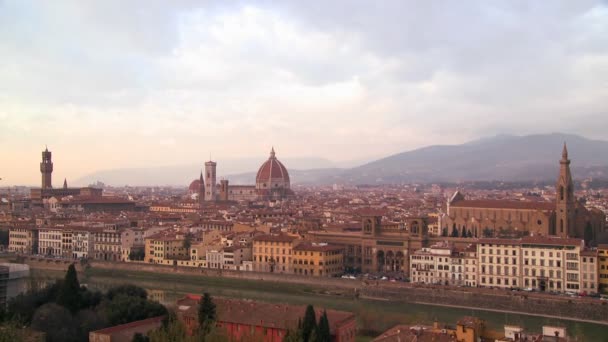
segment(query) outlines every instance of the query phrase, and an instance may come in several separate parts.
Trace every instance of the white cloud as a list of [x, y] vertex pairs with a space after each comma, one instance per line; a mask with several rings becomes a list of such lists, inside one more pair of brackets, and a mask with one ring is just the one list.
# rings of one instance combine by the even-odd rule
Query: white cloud
[[63, 168], [69, 179], [102, 168], [202, 162], [211, 151], [215, 157], [262, 155], [274, 144], [283, 156], [321, 156], [339, 161], [384, 155], [429, 144], [462, 142], [486, 134], [564, 131], [608, 139], [605, 131], [608, 90], [608, 7], [596, 2], [513, 3], [470, 3], [333, 1], [329, 2], [216, 2], [112, 1], [100, 2], [58, 1], [51, 4], [23, 1], [0, 1], [0, 143], [9, 147], [0, 150], [3, 164], [23, 166], [7, 172], [18, 182], [35, 182], [39, 149], [47, 142], [57, 156], [65, 157]]

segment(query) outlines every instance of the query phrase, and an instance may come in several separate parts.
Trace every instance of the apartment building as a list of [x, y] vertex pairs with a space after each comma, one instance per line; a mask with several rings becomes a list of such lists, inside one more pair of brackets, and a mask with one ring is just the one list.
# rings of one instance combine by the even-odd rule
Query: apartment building
[[293, 247], [292, 269], [295, 274], [325, 277], [329, 277], [341, 274], [344, 270], [344, 247], [322, 243], [303, 242]]
[[38, 237], [38, 230], [33, 228], [23, 227], [13, 227], [9, 229], [9, 241], [8, 250], [9, 252], [27, 254], [37, 253]]
[[599, 285], [598, 272], [599, 268], [598, 263], [598, 249], [590, 249], [581, 251], [580, 256], [581, 275], [580, 286], [580, 292], [589, 293], [599, 293]]
[[168, 231], [164, 231], [145, 238], [145, 261], [149, 263], [172, 265], [177, 265], [179, 261], [183, 261], [190, 260], [189, 250], [184, 245], [184, 234]]
[[[459, 256], [455, 256], [454, 265], [451, 257], [454, 251], [453, 246], [447, 243], [439, 243], [430, 247], [421, 249], [416, 251], [410, 255], [410, 276], [411, 282], [431, 284], [442, 284], [446, 285], [451, 284], [458, 283], [464, 279], [463, 274], [464, 268], [462, 263], [464, 259]], [[460, 279], [456, 278], [456, 274], [460, 274]], [[452, 271], [452, 266], [454, 266], [454, 271]]]
[[105, 227], [94, 229], [94, 258], [98, 260], [115, 261], [121, 260], [121, 230], [114, 226], [105, 226]]
[[62, 247], [64, 246], [63, 239], [63, 229], [58, 227], [44, 227], [38, 229], [38, 236], [39, 238], [37, 255], [38, 254], [46, 256], [59, 257], [63, 256], [63, 251]]
[[477, 286], [477, 262], [476, 245], [471, 245], [463, 249], [457, 248], [446, 242], [440, 242], [430, 247], [421, 249], [415, 252], [410, 255], [410, 278], [412, 282], [434, 284]]
[[521, 287], [521, 244], [520, 240], [506, 239], [480, 239], [477, 245], [478, 271], [478, 285], [486, 287], [497, 287], [502, 288]]
[[[597, 257], [585, 255], [584, 244], [583, 240], [567, 238], [539, 237], [527, 237], [520, 239], [480, 239], [478, 243], [479, 277], [481, 286], [498, 287], [506, 288], [513, 287], [529, 288], [541, 291], [571, 292], [581, 292], [597, 288], [597, 277], [595, 272], [587, 267], [587, 271], [582, 272], [581, 264], [584, 259], [586, 266], [597, 262]], [[585, 281], [581, 285], [582, 274], [587, 274]], [[586, 290], [580, 289], [583, 284]]]
[[222, 248], [222, 259], [223, 269], [238, 270], [249, 270], [244, 268], [244, 263], [252, 260], [252, 247], [244, 246], [238, 246], [235, 245], [231, 246]]
[[599, 291], [602, 293], [608, 293], [608, 244], [600, 244], [598, 247], [598, 279]]
[[299, 237], [282, 234], [280, 235], [275, 235], [265, 234], [253, 238], [253, 262], [254, 270], [260, 272], [292, 273], [291, 272], [293, 252], [293, 248], [299, 241]]
[[130, 261], [131, 252], [138, 250], [143, 253], [145, 245], [144, 236], [144, 229], [138, 228], [129, 228], [125, 229], [121, 232], [121, 261]]
[[73, 259], [85, 259], [92, 258], [94, 254], [94, 232], [89, 228], [83, 227], [81, 228], [77, 228], [72, 231], [71, 244], [71, 251]]

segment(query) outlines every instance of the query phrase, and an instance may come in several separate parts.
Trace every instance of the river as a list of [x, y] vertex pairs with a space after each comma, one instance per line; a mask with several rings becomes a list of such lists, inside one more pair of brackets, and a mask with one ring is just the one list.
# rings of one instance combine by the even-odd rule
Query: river
[[[218, 296], [305, 305], [312, 304], [317, 307], [323, 307], [354, 312], [358, 318], [358, 326], [364, 333], [368, 332], [377, 334], [397, 324], [412, 324], [416, 323], [431, 324], [435, 320], [443, 323], [454, 324], [460, 318], [467, 315], [480, 317], [485, 320], [488, 327], [493, 330], [502, 331], [505, 324], [524, 326], [527, 331], [540, 332], [543, 325], [566, 326], [569, 335], [578, 337], [585, 341], [608, 341], [608, 325], [598, 324], [512, 313], [504, 313], [475, 309], [469, 309], [368, 299], [357, 299], [340, 293], [324, 294], [308, 286], [257, 281], [245, 281], [236, 279], [205, 277], [192, 278], [140, 272], [133, 272], [116, 274], [112, 271], [97, 270], [79, 275], [81, 282], [91, 288], [103, 291], [112, 286], [128, 283], [140, 286], [148, 290], [150, 297], [168, 306], [174, 305], [176, 299], [187, 293], [197, 293], [208, 292], [213, 296]], [[44, 284], [64, 276], [62, 271], [32, 270], [31, 283]]]

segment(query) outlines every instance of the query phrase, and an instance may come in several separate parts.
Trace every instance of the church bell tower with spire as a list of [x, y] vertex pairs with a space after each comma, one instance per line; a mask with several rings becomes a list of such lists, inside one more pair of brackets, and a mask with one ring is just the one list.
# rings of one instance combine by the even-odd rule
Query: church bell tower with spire
[[556, 224], [555, 235], [566, 237], [575, 233], [575, 207], [574, 188], [570, 168], [570, 161], [568, 158], [568, 153], [566, 144], [564, 143], [561, 160], [560, 161], [560, 171], [556, 186]]

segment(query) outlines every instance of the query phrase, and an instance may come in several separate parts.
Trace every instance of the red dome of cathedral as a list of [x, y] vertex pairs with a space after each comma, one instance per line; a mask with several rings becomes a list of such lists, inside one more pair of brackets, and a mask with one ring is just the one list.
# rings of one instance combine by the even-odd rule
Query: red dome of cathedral
[[288, 172], [285, 166], [276, 158], [274, 148], [271, 151], [269, 159], [259, 168], [256, 178], [256, 188], [260, 190], [286, 189], [290, 189], [290, 180]]
[[197, 180], [192, 181], [189, 186], [189, 192], [194, 193], [198, 193], [200, 188], [200, 180], [196, 179]]

